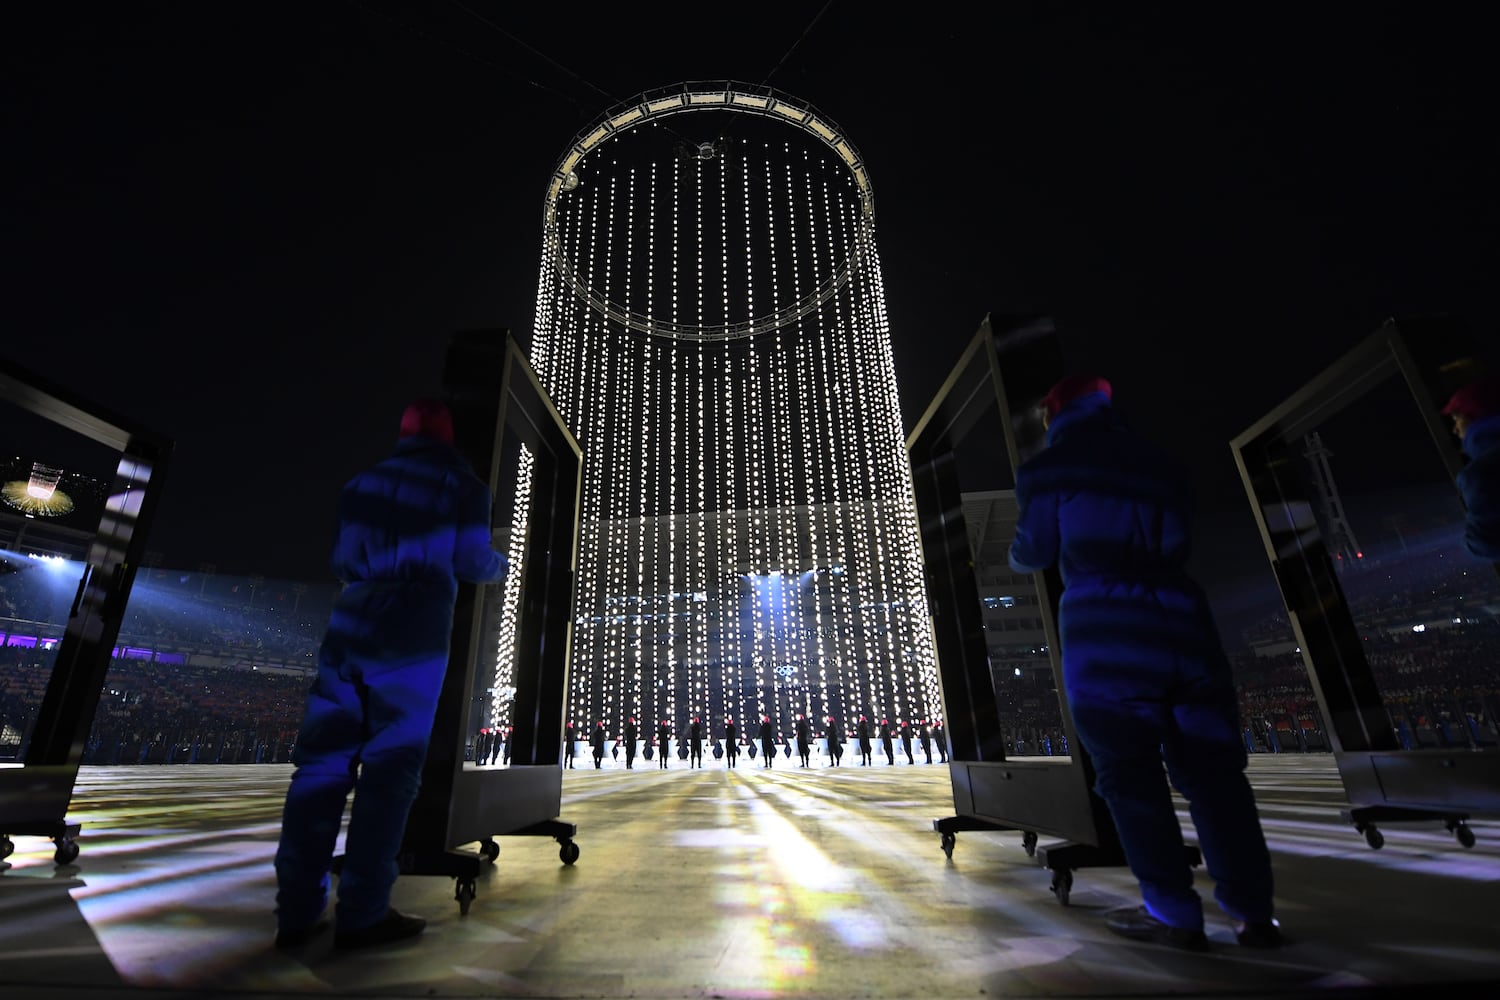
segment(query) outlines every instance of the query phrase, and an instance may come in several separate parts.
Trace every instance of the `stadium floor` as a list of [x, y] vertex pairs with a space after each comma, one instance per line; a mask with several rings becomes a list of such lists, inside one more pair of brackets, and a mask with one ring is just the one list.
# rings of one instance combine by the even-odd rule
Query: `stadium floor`
[[337, 954], [327, 934], [299, 955], [272, 949], [272, 860], [289, 766], [84, 767], [68, 820], [83, 823], [77, 863], [56, 869], [50, 841], [21, 837], [0, 886], [0, 996], [31, 999], [353, 997], [1077, 997], [1409, 995], [1416, 987], [1467, 990], [1500, 982], [1500, 823], [1474, 822], [1478, 845], [1466, 851], [1438, 823], [1384, 827], [1387, 845], [1377, 852], [1338, 817], [1343, 793], [1327, 755], [1255, 756], [1250, 767], [1275, 861], [1280, 915], [1291, 944], [1276, 953], [1251, 952], [1235, 945], [1227, 921], [1210, 905], [1211, 954], [1189, 954], [1115, 938], [1103, 926], [1104, 910], [1139, 901], [1125, 869], [1079, 870], [1068, 907], [1048, 892], [1049, 874], [1022, 850], [1018, 832], [960, 833], [952, 859], [945, 858], [931, 820], [953, 814], [946, 767], [819, 768], [565, 771], [562, 818], [578, 825], [579, 861], [564, 867], [553, 840], [533, 837], [500, 838], [501, 857], [482, 877], [470, 912], [461, 917], [449, 878], [406, 876], [397, 883], [394, 903], [431, 921], [422, 938], [381, 949]]

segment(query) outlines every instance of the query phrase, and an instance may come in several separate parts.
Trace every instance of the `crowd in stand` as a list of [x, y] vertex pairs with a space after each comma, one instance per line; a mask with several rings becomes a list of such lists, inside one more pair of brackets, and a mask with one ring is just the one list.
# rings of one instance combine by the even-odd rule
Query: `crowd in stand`
[[[96, 714], [85, 763], [285, 761], [301, 720], [308, 676], [297, 668], [311, 669], [328, 611], [327, 597], [280, 582], [143, 570], [134, 588]], [[1339, 577], [1391, 724], [1403, 746], [1495, 744], [1500, 707], [1495, 651], [1500, 650], [1500, 581], [1489, 568], [1442, 545], [1416, 545], [1341, 571]], [[1245, 631], [1231, 654], [1249, 750], [1327, 749], [1326, 727], [1284, 609], [1276, 609]], [[1050, 669], [997, 678], [997, 705], [1006, 752], [1012, 755], [1067, 754], [1068, 748]], [[0, 645], [0, 760], [16, 757], [40, 706], [57, 651], [40, 643], [34, 646]], [[0, 575], [0, 636], [30, 635], [39, 639], [60, 637], [77, 581], [53, 581], [41, 569]], [[145, 659], [127, 646], [151, 651]]]

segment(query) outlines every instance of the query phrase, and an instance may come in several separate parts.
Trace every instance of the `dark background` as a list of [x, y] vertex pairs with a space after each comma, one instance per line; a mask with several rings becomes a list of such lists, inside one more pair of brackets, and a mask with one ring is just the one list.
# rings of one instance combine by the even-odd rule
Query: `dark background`
[[[1112, 5], [997, 4], [983, 17], [961, 5], [831, 3], [584, 5], [330, 0], [310, 3], [55, 5], [7, 11], [4, 38], [4, 322], [0, 353], [176, 439], [172, 470], [151, 545], [170, 566], [325, 581], [335, 496], [344, 479], [390, 450], [403, 403], [437, 387], [447, 338], [454, 329], [500, 326], [530, 336], [545, 183], [571, 139], [618, 100], [693, 79], [767, 83], [811, 103], [848, 133], [870, 168], [903, 412], [911, 429], [987, 312], [1052, 314], [1074, 365], [1108, 375], [1125, 416], [1193, 461], [1202, 512], [1196, 566], [1214, 587], [1270, 584], [1227, 442], [1391, 316], [1451, 313], [1485, 341], [1494, 340], [1495, 170], [1490, 54], [1478, 52], [1482, 18], [1448, 4]], [[1392, 432], [1341, 442], [1349, 489], [1371, 488], [1422, 441]]]

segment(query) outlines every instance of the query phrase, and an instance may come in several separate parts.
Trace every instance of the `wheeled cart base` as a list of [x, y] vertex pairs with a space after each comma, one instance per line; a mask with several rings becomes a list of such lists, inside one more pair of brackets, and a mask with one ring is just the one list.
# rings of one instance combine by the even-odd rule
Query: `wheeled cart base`
[[79, 856], [79, 847], [76, 840], [81, 825], [62, 821], [41, 821], [28, 823], [9, 823], [0, 835], [0, 871], [12, 867], [6, 859], [14, 852], [16, 846], [10, 835], [47, 837], [55, 843], [54, 862], [59, 867], [71, 864]]
[[[1125, 867], [1127, 863], [1119, 847], [1108, 849], [1092, 845], [1064, 841], [1039, 846], [1037, 832], [1021, 829], [1023, 848], [1029, 856], [1035, 857], [1040, 865], [1051, 872], [1050, 888], [1062, 905], [1069, 905], [1074, 871], [1083, 868], [1106, 867]], [[1011, 831], [1019, 828], [976, 817], [959, 815], [933, 820], [933, 829], [940, 834], [942, 851], [950, 860], [956, 841], [956, 833], [960, 831]], [[1196, 868], [1203, 864], [1199, 847], [1189, 845], [1185, 848], [1189, 865]]]
[[[494, 836], [478, 840], [480, 851], [453, 849], [440, 852], [404, 852], [398, 856], [399, 873], [403, 875], [445, 875], [455, 879], [455, 897], [462, 915], [466, 915], [477, 893], [477, 882], [486, 865], [494, 863], [500, 854], [500, 848]], [[577, 832], [576, 824], [553, 819], [509, 831], [497, 836], [543, 836], [556, 838], [560, 846], [559, 857], [564, 865], [574, 865], [581, 852], [573, 839]], [[341, 871], [344, 859], [341, 855], [334, 858], [331, 868], [336, 875]]]
[[1471, 816], [1467, 813], [1383, 805], [1372, 805], [1340, 810], [1341, 817], [1354, 825], [1356, 832], [1363, 834], [1369, 847], [1377, 850], [1384, 846], [1385, 840], [1377, 825], [1377, 821], [1398, 822], [1421, 822], [1442, 820], [1447, 831], [1453, 833], [1459, 844], [1465, 848], [1472, 848], [1477, 840], [1467, 821]]

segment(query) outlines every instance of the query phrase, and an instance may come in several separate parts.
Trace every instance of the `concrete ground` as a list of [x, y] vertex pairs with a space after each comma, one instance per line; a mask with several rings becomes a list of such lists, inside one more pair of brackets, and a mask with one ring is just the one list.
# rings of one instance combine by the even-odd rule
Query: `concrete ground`
[[[566, 770], [561, 818], [578, 825], [576, 865], [562, 865], [557, 843], [538, 837], [500, 838], [501, 856], [482, 876], [469, 914], [461, 916], [449, 877], [404, 876], [396, 886], [394, 905], [431, 920], [422, 938], [381, 949], [336, 954], [328, 934], [297, 955], [272, 949], [273, 857], [289, 766], [184, 766], [83, 768], [68, 819], [82, 824], [79, 859], [57, 869], [47, 840], [21, 837], [0, 885], [0, 997], [44, 1000], [121, 998], [452, 997], [1196, 997], [1396, 995], [1431, 986], [1450, 996], [1484, 995], [1500, 979], [1500, 823], [1475, 821], [1476, 847], [1465, 851], [1438, 823], [1383, 827], [1387, 846], [1375, 852], [1338, 816], [1343, 794], [1331, 756], [1288, 755], [1253, 757], [1251, 771], [1275, 860], [1280, 914], [1291, 944], [1270, 954], [1240, 949], [1222, 915], [1210, 906], [1211, 954], [1189, 954], [1115, 938], [1103, 925], [1105, 910], [1139, 901], [1125, 869], [1079, 870], [1066, 907], [1048, 891], [1049, 874], [1022, 850], [1019, 832], [960, 833], [952, 859], [945, 857], [931, 821], [954, 813], [948, 771], [941, 765], [761, 769], [746, 759], [732, 772], [710, 758], [706, 768]], [[1210, 899], [1211, 881], [1199, 870], [1199, 888]]]

